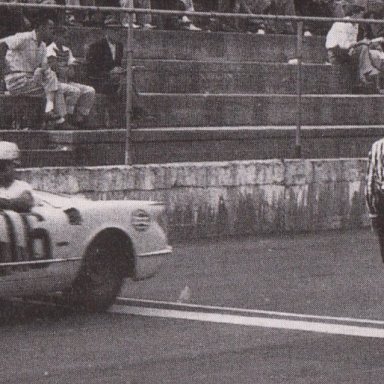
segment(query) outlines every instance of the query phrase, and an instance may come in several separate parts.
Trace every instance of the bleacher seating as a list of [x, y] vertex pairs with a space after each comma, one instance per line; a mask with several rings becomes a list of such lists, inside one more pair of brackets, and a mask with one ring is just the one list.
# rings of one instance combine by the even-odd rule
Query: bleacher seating
[[[134, 81], [144, 107], [153, 118], [148, 126], [136, 121], [132, 130], [132, 156], [135, 163], [256, 159], [271, 158], [293, 158], [294, 151], [297, 102], [296, 93], [296, 65], [287, 64], [288, 60], [295, 57], [296, 36], [176, 31], [134, 31], [134, 38]], [[352, 93], [353, 75], [349, 69], [325, 64], [326, 55], [323, 37], [304, 37], [302, 139], [304, 157], [356, 157], [365, 156], [370, 144], [377, 138], [384, 135], [384, 114], [382, 106], [384, 99], [382, 95], [358, 95]], [[24, 151], [28, 165], [114, 164], [123, 162], [125, 135], [123, 119], [111, 119], [111, 109], [105, 96], [99, 95], [92, 116], [94, 131], [58, 131], [40, 130], [41, 126], [35, 122], [32, 130], [24, 132], [11, 130], [17, 128], [22, 129], [24, 122], [16, 127], [8, 126], [6, 117], [1, 119], [2, 138], [14, 137]], [[88, 45], [101, 35], [101, 31], [90, 28], [71, 28], [71, 46], [76, 57], [83, 58]], [[14, 103], [5, 96], [0, 96], [1, 111], [9, 115]], [[126, 32], [121, 29], [121, 41], [126, 39]]]

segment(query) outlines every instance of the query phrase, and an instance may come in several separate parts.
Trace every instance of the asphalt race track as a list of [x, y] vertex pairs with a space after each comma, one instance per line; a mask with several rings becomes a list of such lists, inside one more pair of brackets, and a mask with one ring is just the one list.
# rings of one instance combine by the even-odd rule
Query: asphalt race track
[[14, 302], [3, 303], [0, 318], [0, 328], [2, 344], [0, 383], [243, 383], [376, 383], [384, 381], [384, 269], [374, 235], [368, 230], [343, 232], [331, 232], [313, 235], [234, 239], [174, 245], [175, 253], [159, 274], [150, 280], [126, 283], [119, 298], [107, 314], [92, 315], [71, 313], [68, 309], [47, 304]]

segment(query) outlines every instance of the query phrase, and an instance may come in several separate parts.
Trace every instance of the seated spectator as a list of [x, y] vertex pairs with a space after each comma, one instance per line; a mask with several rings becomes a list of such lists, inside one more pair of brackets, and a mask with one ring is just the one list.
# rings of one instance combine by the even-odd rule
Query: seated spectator
[[[0, 38], [16, 34], [17, 33], [26, 31], [29, 26], [29, 22], [25, 19], [23, 13], [21, 9], [4, 7], [0, 7]], [[12, 0], [0, 0], [0, 3], [14, 3], [18, 1]]]
[[[341, 64], [350, 62], [352, 53], [353, 53], [351, 49], [356, 46], [359, 28], [358, 24], [354, 23], [335, 22], [329, 31], [326, 38], [326, 46], [329, 62], [332, 64]], [[356, 5], [349, 5], [345, 7], [345, 19], [354, 19], [362, 17], [364, 11], [363, 7]]]
[[[179, 20], [182, 29], [193, 31], [200, 31], [201, 29], [193, 24], [191, 20], [188, 16], [185, 15], [181, 17], [180, 22]], [[194, 12], [194, 7], [193, 0], [180, 0], [181, 4], [185, 11], [190, 12]]]
[[[176, 22], [174, 22], [175, 18], [176, 17], [170, 16], [158, 18], [162, 28], [179, 29], [194, 31], [200, 31], [201, 29], [193, 24], [191, 20], [188, 16], [184, 15], [184, 16], [176, 18]], [[154, 0], [155, 5], [153, 5], [153, 8], [159, 9], [174, 10], [191, 12], [195, 12], [194, 4], [193, 0]]]
[[[234, 13], [260, 14], [266, 13], [270, 8], [272, 4], [272, 0], [238, 0], [234, 2]], [[258, 34], [265, 34], [266, 27], [264, 22], [262, 20], [252, 19], [248, 19], [241, 23], [240, 24], [240, 20], [236, 19], [235, 23], [237, 31], [242, 23], [243, 27], [240, 29], [246, 30], [250, 32], [256, 32], [256, 30]]]
[[[271, 0], [271, 4], [267, 11], [267, 13], [275, 15], [295, 16], [296, 14], [294, 0]], [[294, 33], [294, 29], [291, 21], [279, 21], [273, 22], [269, 21], [269, 26], [272, 30], [273, 33], [277, 33], [279, 34], [283, 33], [292, 34]]]
[[[96, 6], [103, 7], [107, 6], [111, 7], [134, 8], [151, 9], [151, 0], [96, 0]], [[118, 16], [116, 13], [105, 16], [107, 17], [102, 17], [104, 21], [103, 22], [105, 25], [112, 26], [122, 25], [128, 28], [129, 19], [125, 13], [120, 13]], [[155, 28], [152, 24], [152, 16], [149, 14], [143, 14], [139, 13], [141, 14], [134, 15], [134, 19], [133, 28], [151, 29]]]
[[104, 37], [90, 45], [87, 52], [86, 58], [87, 74], [90, 84], [95, 88], [97, 93], [112, 95], [120, 93], [121, 79], [117, 74], [124, 74], [124, 69], [122, 68], [123, 52], [123, 44], [119, 41], [117, 31], [112, 27], [104, 27]]
[[[43, 18], [47, 18], [55, 22], [57, 22], [59, 19], [57, 10], [39, 9], [32, 9], [24, 8], [24, 15], [30, 23], [30, 25], [35, 24], [35, 20], [41, 19], [43, 16]], [[27, 3], [32, 4], [55, 5], [57, 1], [53, 0], [19, 0], [19, 2]]]
[[[327, 0], [295, 0], [295, 8], [297, 15], [301, 16], [318, 17], [344, 17], [344, 14], [342, 10], [342, 5], [341, 1]], [[311, 36], [313, 32], [318, 35], [322, 35], [326, 34], [330, 27], [330, 23], [318, 22], [304, 22], [304, 31], [305, 36]]]
[[3, 39], [2, 43], [7, 48], [5, 60], [6, 65], [5, 74], [5, 81], [6, 87], [10, 94], [14, 95], [35, 96], [45, 96], [46, 100], [45, 113], [46, 120], [52, 121], [62, 129], [67, 129], [72, 127], [66, 122], [66, 107], [63, 93], [56, 75], [48, 66], [46, 54], [46, 42], [52, 42], [54, 22], [46, 18], [42, 18], [35, 22], [35, 27], [31, 32], [18, 33]]
[[[68, 11], [66, 14], [66, 24], [74, 26], [78, 25], [89, 24], [90, 22], [91, 17], [89, 12], [81, 11]], [[96, 5], [95, 0], [65, 0], [64, 4], [68, 6], [94, 6]], [[62, 1], [57, 3], [59, 4], [64, 2], [64, 0], [60, 0]]]
[[[136, 18], [134, 25], [134, 27], [138, 28], [147, 29], [152, 29], [156, 27], [152, 23], [152, 18], [151, 14], [144, 14], [140, 13], [135, 16]], [[120, 0], [121, 7], [126, 8], [132, 8], [132, 7], [144, 9], [151, 9], [151, 0]], [[129, 22], [127, 15], [122, 15], [122, 25], [127, 27]]]
[[[104, 37], [90, 45], [86, 57], [87, 74], [90, 85], [95, 88], [97, 93], [105, 94], [112, 98], [114, 105], [116, 114], [123, 116], [124, 114], [122, 109], [123, 101], [126, 96], [126, 72], [122, 65], [123, 57], [124, 53], [122, 44], [119, 40], [117, 32], [113, 27], [104, 27]], [[139, 106], [139, 102], [137, 93], [133, 87], [132, 99], [133, 107], [133, 118], [148, 118], [143, 108]]]
[[[379, 45], [383, 42], [383, 38], [371, 42], [367, 37], [357, 42], [358, 30], [358, 25], [354, 23], [347, 23], [335, 22], [327, 35], [326, 46], [329, 60], [331, 64], [338, 64], [351, 63], [354, 58], [357, 62], [358, 68], [358, 75], [359, 87], [362, 86], [364, 90], [371, 92], [377, 92], [378, 81], [377, 77], [384, 69], [384, 53]], [[351, 19], [362, 18], [364, 8], [357, 5], [347, 5], [345, 8], [345, 14], [347, 19]]]
[[76, 60], [73, 55], [71, 49], [64, 45], [66, 38], [66, 34], [62, 31], [58, 31], [54, 37], [54, 41], [47, 48], [47, 54], [48, 62], [51, 68], [56, 74], [61, 84], [61, 88], [65, 96], [67, 109], [67, 118], [70, 123], [78, 127], [86, 128], [88, 123], [87, 119], [95, 101], [95, 90], [93, 87], [78, 83], [73, 81], [75, 74], [74, 66], [77, 64]]

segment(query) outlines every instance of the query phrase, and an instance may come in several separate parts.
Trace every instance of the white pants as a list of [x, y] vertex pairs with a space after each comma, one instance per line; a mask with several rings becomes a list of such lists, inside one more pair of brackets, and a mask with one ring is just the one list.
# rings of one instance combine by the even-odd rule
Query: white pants
[[[151, 4], [150, 0], [120, 0], [120, 6], [124, 8], [134, 8], [151, 9]], [[142, 25], [147, 24], [151, 24], [152, 20], [152, 18], [150, 14], [140, 14], [136, 15], [136, 21], [137, 23]]]
[[72, 82], [68, 83], [60, 83], [60, 87], [64, 95], [66, 104], [67, 113], [72, 115], [75, 111], [79, 114], [83, 116], [87, 116], [89, 114], [92, 107], [94, 105], [96, 93], [94, 88], [89, 86], [77, 83]]

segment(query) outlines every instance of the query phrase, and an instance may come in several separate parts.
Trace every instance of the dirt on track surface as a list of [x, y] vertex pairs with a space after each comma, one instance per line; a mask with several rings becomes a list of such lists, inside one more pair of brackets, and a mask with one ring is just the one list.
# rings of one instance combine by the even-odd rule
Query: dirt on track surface
[[[3, 303], [0, 319], [1, 346], [0, 361], [0, 383], [25, 384], [43, 383], [169, 384], [298, 383], [377, 383], [384, 381], [384, 339], [357, 337], [226, 324], [112, 314], [108, 313], [95, 315], [75, 314], [62, 309]], [[127, 282], [122, 291], [123, 296], [143, 299], [176, 301], [187, 285], [190, 293], [183, 298], [189, 303], [310, 314], [384, 320], [384, 271], [375, 237], [369, 230], [344, 232], [332, 232], [313, 235], [234, 239], [175, 245], [175, 253], [159, 274], [149, 281]]]
[[174, 246], [174, 253], [160, 273], [151, 280], [127, 284], [123, 290], [123, 296], [145, 299], [176, 301], [186, 285], [190, 290], [190, 298], [187, 302], [209, 305], [335, 316], [354, 316], [370, 318], [384, 318], [384, 264], [382, 263], [376, 238], [370, 229], [365, 230], [340, 232], [325, 232], [316, 234], [235, 239], [230, 239], [223, 241], [208, 241]]

